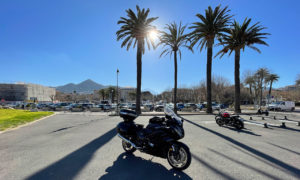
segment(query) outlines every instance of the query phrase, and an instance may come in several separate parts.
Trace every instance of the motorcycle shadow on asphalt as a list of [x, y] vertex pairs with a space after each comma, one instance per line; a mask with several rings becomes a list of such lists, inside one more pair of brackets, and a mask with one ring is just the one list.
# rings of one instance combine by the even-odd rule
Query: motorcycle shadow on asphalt
[[227, 126], [223, 126], [221, 127], [227, 128], [234, 131], [238, 133], [243, 133], [255, 136], [262, 136], [260, 135], [255, 133], [250, 130], [251, 129], [244, 128], [240, 130], [237, 129], [233, 127]]
[[99, 180], [103, 180], [120, 179], [124, 180], [129, 179], [131, 180], [136, 179], [140, 180], [141, 179], [176, 179], [184, 179], [189, 180], [193, 179], [183, 172], [174, 170], [174, 169], [169, 170], [161, 164], [150, 161], [152, 160], [147, 160], [140, 157], [136, 157], [136, 156], [132, 154], [123, 153], [119, 155], [119, 156], [112, 166], [107, 168], [106, 170], [107, 174], [104, 175], [99, 178]]

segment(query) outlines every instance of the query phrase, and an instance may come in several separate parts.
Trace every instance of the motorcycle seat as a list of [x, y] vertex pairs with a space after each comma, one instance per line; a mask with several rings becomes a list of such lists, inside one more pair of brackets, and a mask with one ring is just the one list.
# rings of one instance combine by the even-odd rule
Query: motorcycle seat
[[165, 118], [161, 118], [156, 116], [154, 117], [150, 119], [149, 118], [149, 123], [161, 123], [165, 121]]
[[142, 124], [136, 124], [136, 127], [139, 129], [143, 129], [144, 125]]

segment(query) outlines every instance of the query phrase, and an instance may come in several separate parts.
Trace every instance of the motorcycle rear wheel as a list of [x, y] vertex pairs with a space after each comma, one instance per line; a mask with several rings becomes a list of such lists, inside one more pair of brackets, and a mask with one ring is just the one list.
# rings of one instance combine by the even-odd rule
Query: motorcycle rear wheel
[[188, 147], [184, 144], [180, 142], [177, 142], [172, 145], [175, 146], [176, 146], [177, 150], [178, 151], [174, 152], [172, 147], [171, 145], [167, 153], [167, 158], [168, 162], [174, 169], [179, 170], [183, 170], [189, 167], [191, 163], [191, 154]]
[[123, 140], [122, 141], [122, 146], [126, 153], [132, 153], [137, 150], [135, 149], [137, 148], [135, 148], [129, 143]]
[[216, 118], [216, 122], [219, 126], [223, 126], [224, 125], [224, 121], [220, 118]]
[[239, 120], [237, 120], [235, 124], [236, 129], [240, 130], [244, 128], [244, 126], [243, 122], [242, 122]]

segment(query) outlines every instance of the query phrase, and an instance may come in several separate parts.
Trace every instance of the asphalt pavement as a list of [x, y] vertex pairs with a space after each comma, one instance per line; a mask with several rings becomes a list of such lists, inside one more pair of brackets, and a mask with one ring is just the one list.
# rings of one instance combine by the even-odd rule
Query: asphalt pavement
[[[271, 119], [262, 120], [260, 115], [253, 117], [250, 124], [246, 124], [244, 130], [238, 131], [229, 127], [220, 127], [216, 124], [212, 115], [198, 115], [184, 116], [185, 139], [180, 140], [189, 146], [192, 154], [192, 162], [190, 167], [181, 173], [172, 169], [166, 159], [151, 156], [137, 151], [131, 156], [126, 155], [121, 146], [121, 141], [116, 135], [115, 126], [123, 120], [119, 117], [98, 113], [60, 113], [53, 116], [21, 128], [0, 134], [0, 179], [10, 180], [21, 179], [31, 180], [36, 179], [99, 179], [103, 180], [110, 179], [215, 179], [300, 179], [300, 126], [294, 123], [287, 123], [287, 128], [280, 127], [282, 121]], [[135, 120], [141, 124], [147, 124], [149, 116], [141, 116]], [[258, 124], [268, 122], [277, 125], [266, 129]], [[249, 116], [241, 116], [249, 121]]]

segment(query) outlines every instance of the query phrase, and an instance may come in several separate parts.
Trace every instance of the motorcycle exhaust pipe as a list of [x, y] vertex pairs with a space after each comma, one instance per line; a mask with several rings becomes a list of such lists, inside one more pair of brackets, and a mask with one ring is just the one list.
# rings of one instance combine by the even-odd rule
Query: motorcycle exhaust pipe
[[130, 144], [132, 144], [130, 145], [137, 149], [140, 149], [140, 147], [138, 147], [132, 142], [124, 137], [118, 133], [118, 136], [123, 140]]

